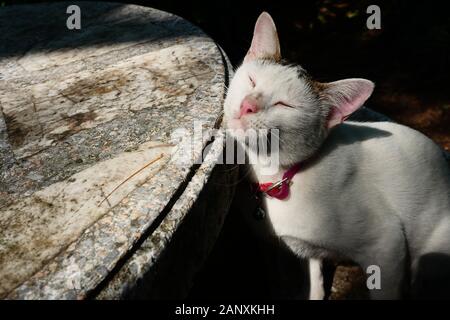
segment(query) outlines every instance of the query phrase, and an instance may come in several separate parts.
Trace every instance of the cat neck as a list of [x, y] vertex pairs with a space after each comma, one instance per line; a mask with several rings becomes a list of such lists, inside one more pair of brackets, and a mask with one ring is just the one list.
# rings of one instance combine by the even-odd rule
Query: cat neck
[[289, 166], [287, 167], [282, 166], [279, 162], [279, 158], [275, 157], [257, 155], [254, 151], [248, 150], [249, 165], [251, 166], [252, 177], [255, 182], [263, 183], [277, 181], [282, 179], [283, 175], [289, 168]]
[[282, 165], [278, 158], [265, 157], [257, 156], [253, 151], [248, 150], [249, 165], [251, 168], [251, 176], [254, 182], [263, 183], [280, 181], [283, 177], [283, 175], [294, 167], [300, 165], [300, 170], [296, 169], [296, 173], [302, 171], [306, 170], [312, 165], [317, 162], [318, 158], [320, 158], [319, 154], [314, 154], [306, 159], [297, 161], [287, 165]]

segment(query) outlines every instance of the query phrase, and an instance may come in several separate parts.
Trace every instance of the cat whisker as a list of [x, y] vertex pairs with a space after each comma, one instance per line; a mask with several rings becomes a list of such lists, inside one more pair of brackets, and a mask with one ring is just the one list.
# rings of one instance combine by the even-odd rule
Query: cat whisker
[[[278, 134], [273, 131], [271, 131], [271, 135], [275, 137], [277, 140], [278, 138], [278, 141], [284, 144], [285, 143], [281, 138], [279, 134], [278, 132]], [[271, 141], [271, 139], [267, 139], [270, 141]]]

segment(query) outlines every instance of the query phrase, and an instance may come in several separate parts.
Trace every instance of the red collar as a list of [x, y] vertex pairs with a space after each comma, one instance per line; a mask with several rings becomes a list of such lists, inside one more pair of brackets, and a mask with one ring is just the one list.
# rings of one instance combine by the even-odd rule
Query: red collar
[[273, 183], [272, 182], [264, 183], [257, 184], [258, 191], [280, 200], [285, 199], [289, 194], [289, 186], [291, 181], [295, 174], [299, 173], [301, 166], [299, 162], [288, 169], [283, 175], [282, 179], [277, 182]]

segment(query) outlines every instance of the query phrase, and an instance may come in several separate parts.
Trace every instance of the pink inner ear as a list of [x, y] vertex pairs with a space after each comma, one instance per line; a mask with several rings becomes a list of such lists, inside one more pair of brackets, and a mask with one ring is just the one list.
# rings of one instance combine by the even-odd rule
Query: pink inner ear
[[338, 107], [335, 107], [333, 106], [328, 117], [327, 122], [327, 127], [330, 128], [331, 128], [343, 122], [344, 121], [344, 117], [342, 113], [340, 111]]
[[254, 33], [251, 46], [247, 54], [243, 60], [247, 62], [255, 59], [262, 58], [270, 58], [276, 60], [280, 60], [280, 52], [278, 36], [277, 34], [275, 25], [271, 17], [267, 12], [263, 12], [259, 17], [255, 25]]
[[364, 98], [364, 100], [359, 97], [353, 101], [349, 102], [345, 102], [338, 107], [334, 106], [333, 106], [329, 116], [328, 123], [328, 128], [330, 128], [341, 123], [347, 119], [351, 114], [361, 107], [365, 100]]
[[355, 86], [354, 91], [349, 97], [342, 97], [337, 101], [339, 101], [338, 105], [333, 106], [329, 114], [327, 126], [331, 128], [341, 123], [346, 120], [349, 116], [361, 107], [371, 94], [373, 90], [373, 84], [365, 79], [364, 82], [358, 81], [357, 85]]

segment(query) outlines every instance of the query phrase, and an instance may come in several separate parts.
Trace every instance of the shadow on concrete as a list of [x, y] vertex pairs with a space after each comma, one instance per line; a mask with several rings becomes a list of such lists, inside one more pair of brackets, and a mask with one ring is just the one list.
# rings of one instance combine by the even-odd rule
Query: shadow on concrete
[[[89, 47], [100, 47], [114, 44], [127, 43], [131, 45], [147, 41], [159, 41], [169, 38], [192, 36], [204, 36], [203, 32], [189, 22], [174, 15], [156, 11], [133, 9], [126, 5], [117, 3], [61, 2], [57, 3], [8, 6], [0, 9], [0, 57], [20, 57], [28, 53], [47, 53], [58, 50], [64, 51]], [[66, 25], [66, 21], [69, 16], [65, 11], [70, 4], [78, 4], [81, 10], [81, 30], [69, 30]]]

